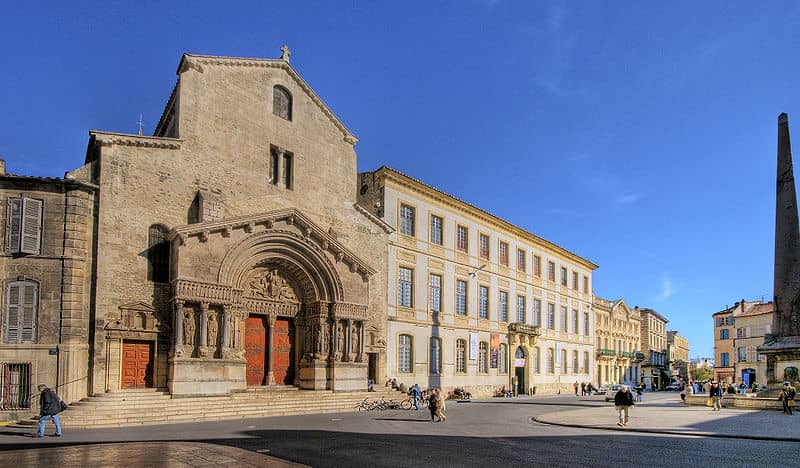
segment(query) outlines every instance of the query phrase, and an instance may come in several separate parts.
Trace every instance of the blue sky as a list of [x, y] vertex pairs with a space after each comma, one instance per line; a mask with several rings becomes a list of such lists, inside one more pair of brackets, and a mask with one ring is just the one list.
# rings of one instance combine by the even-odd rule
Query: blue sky
[[225, 2], [126, 2], [39, 2], [34, 6], [7, 1], [0, 14], [0, 106], [0, 150], [11, 173], [59, 176], [83, 163], [89, 128], [134, 133], [141, 112], [146, 133], [152, 132], [175, 81], [175, 72], [182, 52], [276, 58], [283, 43], [292, 47], [292, 64], [357, 136], [360, 171], [390, 165], [506, 219], [599, 264], [593, 283], [597, 295], [659, 310], [690, 341], [691, 355], [711, 356], [713, 351], [711, 314], [740, 299], [770, 298], [772, 292], [776, 134], [777, 114], [788, 111], [796, 136], [800, 128], [800, 2], [673, 2], [655, 6], [632, 2], [467, 0], [448, 2]]

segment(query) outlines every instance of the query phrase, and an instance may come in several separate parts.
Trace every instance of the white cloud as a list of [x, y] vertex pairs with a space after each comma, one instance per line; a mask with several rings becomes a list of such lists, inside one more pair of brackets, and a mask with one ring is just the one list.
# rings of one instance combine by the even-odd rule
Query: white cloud
[[615, 199], [615, 203], [618, 205], [627, 205], [632, 204], [642, 198], [642, 193], [631, 193], [620, 196]]
[[661, 284], [661, 290], [656, 298], [659, 300], [666, 300], [673, 296], [675, 292], [672, 282], [667, 276], [663, 276]]

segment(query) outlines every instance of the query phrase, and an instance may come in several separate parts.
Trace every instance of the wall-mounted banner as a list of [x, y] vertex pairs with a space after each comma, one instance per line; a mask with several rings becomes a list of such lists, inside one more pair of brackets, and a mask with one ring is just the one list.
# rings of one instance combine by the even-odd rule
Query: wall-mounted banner
[[472, 360], [477, 360], [478, 354], [478, 332], [470, 332], [469, 335], [470, 340], [469, 359]]
[[514, 361], [514, 367], [517, 368], [521, 367], [525, 367], [525, 358], [515, 358]]
[[493, 334], [490, 334], [490, 344], [491, 348], [490, 357], [490, 368], [498, 368], [499, 344], [499, 334]]

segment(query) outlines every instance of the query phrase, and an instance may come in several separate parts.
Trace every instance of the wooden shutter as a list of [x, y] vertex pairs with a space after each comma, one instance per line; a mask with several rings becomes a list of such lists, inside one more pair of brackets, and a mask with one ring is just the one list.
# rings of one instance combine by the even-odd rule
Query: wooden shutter
[[13, 254], [20, 252], [21, 223], [22, 219], [21, 215], [22, 209], [22, 198], [9, 199], [9, 252]]
[[8, 343], [19, 343], [20, 330], [21, 294], [21, 283], [11, 283], [8, 288], [6, 326], [5, 341]]
[[28, 198], [22, 198], [22, 218], [20, 250], [21, 253], [38, 254], [39, 250], [41, 234], [42, 201]]
[[37, 285], [34, 283], [23, 283], [22, 288], [22, 303], [21, 326], [21, 342], [35, 342], [35, 325], [37, 302], [38, 297], [37, 290]]

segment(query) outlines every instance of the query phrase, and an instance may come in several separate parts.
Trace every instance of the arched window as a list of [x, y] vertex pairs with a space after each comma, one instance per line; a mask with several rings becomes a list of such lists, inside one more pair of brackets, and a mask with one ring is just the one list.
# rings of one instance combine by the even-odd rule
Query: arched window
[[547, 351], [546, 362], [547, 368], [546, 372], [551, 374], [554, 373], [555, 366], [554, 359], [554, 352], [553, 348], [548, 348]]
[[286, 88], [276, 85], [273, 89], [273, 114], [287, 120], [292, 121], [292, 96]]
[[478, 373], [488, 373], [488, 343], [484, 342], [479, 342], [478, 359]]
[[436, 337], [430, 337], [430, 374], [435, 375], [441, 374], [441, 339]]
[[148, 260], [149, 264], [148, 273], [148, 280], [159, 283], [169, 283], [169, 277], [170, 244], [167, 240], [168, 229], [164, 226], [159, 224], [155, 224], [149, 227], [148, 252]]
[[412, 373], [413, 339], [410, 335], [403, 334], [399, 336], [398, 366], [398, 371], [402, 373]]
[[462, 339], [457, 339], [456, 344], [456, 372], [461, 373], [466, 373], [466, 340]]
[[503, 343], [499, 344], [498, 361], [498, 372], [502, 374], [507, 373], [507, 345]]
[[36, 324], [39, 292], [37, 282], [24, 281], [9, 281], [6, 292], [6, 306], [4, 334], [6, 343], [36, 343]]

